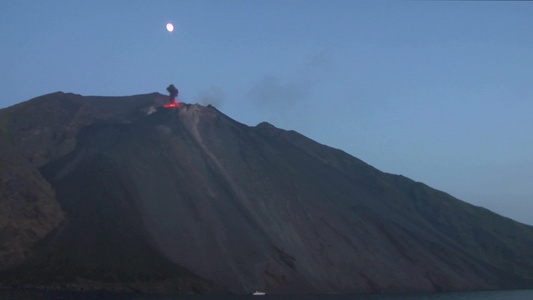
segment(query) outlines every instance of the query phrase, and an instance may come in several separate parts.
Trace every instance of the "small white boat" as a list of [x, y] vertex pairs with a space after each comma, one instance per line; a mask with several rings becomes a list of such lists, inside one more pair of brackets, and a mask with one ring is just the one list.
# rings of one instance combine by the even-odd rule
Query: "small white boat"
[[257, 296], [261, 296], [266, 295], [266, 293], [261, 291], [254, 291], [256, 292], [252, 293], [252, 295]]

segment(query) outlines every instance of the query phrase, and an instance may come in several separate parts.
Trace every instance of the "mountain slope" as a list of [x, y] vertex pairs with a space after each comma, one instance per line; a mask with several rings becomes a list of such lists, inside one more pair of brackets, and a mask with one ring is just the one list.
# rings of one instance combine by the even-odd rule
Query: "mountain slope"
[[[21, 246], [26, 254], [14, 264], [6, 264], [4, 275], [6, 283], [36, 281], [41, 274], [49, 280], [41, 284], [68, 282], [81, 286], [164, 291], [221, 291], [221, 286], [239, 294], [261, 289], [276, 293], [327, 292], [388, 292], [520, 288], [533, 286], [533, 228], [478, 208], [404, 177], [384, 173], [341, 151], [317, 143], [295, 132], [282, 130], [266, 123], [251, 127], [238, 123], [212, 107], [192, 105], [171, 109], [161, 108], [166, 97], [158, 94], [108, 98], [55, 93], [0, 111], [6, 146], [38, 176], [40, 185], [54, 187], [50, 199], [58, 208], [47, 215], [55, 218], [44, 234]], [[11, 120], [32, 116], [38, 110], [43, 116], [22, 126]], [[32, 269], [33, 279], [26, 276]]]

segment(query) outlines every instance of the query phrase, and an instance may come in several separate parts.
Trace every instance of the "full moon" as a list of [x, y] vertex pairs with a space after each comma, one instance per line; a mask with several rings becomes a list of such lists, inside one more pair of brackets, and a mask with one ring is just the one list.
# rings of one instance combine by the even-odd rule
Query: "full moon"
[[166, 28], [169, 32], [173, 32], [174, 30], [174, 25], [172, 23], [168, 23], [166, 26]]

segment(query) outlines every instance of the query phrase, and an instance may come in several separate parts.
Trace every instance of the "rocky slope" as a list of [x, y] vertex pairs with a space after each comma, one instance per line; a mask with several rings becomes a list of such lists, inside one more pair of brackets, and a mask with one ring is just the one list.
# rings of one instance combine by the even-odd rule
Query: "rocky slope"
[[341, 151], [317, 143], [295, 132], [279, 129], [267, 123], [252, 127], [236, 122], [212, 107], [185, 105], [180, 108], [162, 108], [167, 96], [153, 94], [125, 97], [84, 97], [72, 94], [54, 93], [0, 111], [0, 134], [2, 161], [0, 177], [0, 230], [0, 257], [1, 281], [5, 284], [65, 285], [116, 290], [233, 292], [244, 293], [259, 289], [274, 293], [298, 293], [389, 292], [521, 288], [533, 286], [533, 228], [473, 206], [405, 177], [384, 173]]

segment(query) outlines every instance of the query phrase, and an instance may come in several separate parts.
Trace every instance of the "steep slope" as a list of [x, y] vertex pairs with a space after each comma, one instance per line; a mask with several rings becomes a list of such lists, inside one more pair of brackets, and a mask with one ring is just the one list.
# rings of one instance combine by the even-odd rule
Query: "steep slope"
[[124, 115], [131, 115], [139, 105], [161, 101], [165, 98], [158, 94], [114, 98], [118, 100], [128, 99], [125, 101], [109, 101], [109, 97], [104, 100], [100, 97], [86, 97], [58, 92], [33, 99], [0, 111], [0, 270], [19, 263], [28, 255], [32, 246], [58, 226], [64, 217], [62, 210], [49, 184], [40, 174], [38, 168], [73, 151], [76, 145], [76, 136], [80, 128], [91, 123], [96, 119], [104, 120], [109, 119], [119, 120]]
[[[214, 285], [171, 263], [149, 247], [143, 239], [136, 236], [134, 221], [126, 223], [119, 219], [129, 210], [124, 204], [128, 197], [116, 192], [112, 183], [109, 189], [102, 188], [106, 184], [94, 177], [84, 185], [85, 181], [74, 183], [79, 192], [84, 193], [87, 187], [117, 196], [115, 204], [95, 201], [98, 196], [93, 196], [86, 202], [78, 202], [75, 208], [59, 201], [47, 180], [43, 178], [38, 168], [67, 155], [74, 150], [79, 139], [78, 135], [83, 128], [92, 124], [128, 124], [140, 116], [145, 116], [168, 101], [167, 97], [156, 93], [124, 97], [87, 97], [59, 92], [42, 96], [0, 111], [0, 208], [0, 273], [0, 283], [11, 285], [38, 285], [77, 288], [104, 288], [112, 290], [181, 291], [201, 290], [206, 291], [225, 291]], [[67, 244], [59, 243], [49, 247], [48, 240], [58, 240], [57, 235], [66, 236]], [[76, 232], [77, 225], [83, 228], [83, 232]], [[90, 211], [92, 215], [88, 216], [82, 211]], [[113, 181], [113, 173], [106, 178]], [[120, 238], [123, 233], [128, 237]], [[95, 227], [86, 227], [91, 223]], [[109, 218], [120, 220], [115, 222]]]
[[[339, 150], [321, 145], [295, 132], [263, 129], [272, 137], [295, 146], [341, 171], [347, 176], [359, 182], [374, 176], [381, 182], [381, 187], [389, 190], [390, 195], [383, 198], [382, 204], [401, 214], [403, 219], [397, 226], [402, 227], [407, 227], [409, 223], [416, 224], [419, 230], [423, 228], [442, 242], [452, 242], [466, 253], [468, 252], [477, 258], [481, 258], [490, 265], [502, 270], [507, 269], [530, 278], [531, 271], [532, 227], [518, 223], [508, 218], [502, 217], [483, 208], [477, 207], [456, 199], [447, 194], [402, 176], [387, 174], [370, 167], [365, 168], [364, 163]], [[381, 217], [386, 217], [382, 210]], [[413, 233], [418, 231], [412, 228]]]
[[56, 200], [51, 186], [31, 164], [11, 146], [9, 142], [0, 133], [0, 270], [8, 268], [24, 260], [30, 253], [30, 248], [37, 242], [58, 226], [63, 219], [63, 213], [59, 204]]
[[[266, 123], [251, 127], [236, 122], [212, 107], [189, 105], [173, 109], [159, 107], [167, 99], [158, 94], [111, 98], [82, 96], [58, 93], [25, 103], [19, 115], [23, 116], [37, 105], [62, 108], [53, 119], [27, 125], [25, 131], [11, 124], [5, 138], [13, 155], [19, 155], [43, 186], [51, 185], [55, 192], [48, 197], [61, 209], [48, 214], [58, 219], [33, 242], [25, 244], [25, 252], [37, 241], [30, 258], [21, 258], [22, 263], [3, 273], [8, 283], [35, 282], [48, 285], [67, 282], [80, 286], [163, 291], [190, 290], [221, 291], [219, 285], [237, 293], [247, 293], [256, 289], [277, 293], [319, 292], [324, 293], [384, 291], [388, 292], [520, 288], [533, 286], [533, 228], [478, 208], [404, 177], [384, 173], [341, 151], [317, 143], [295, 132], [282, 130]], [[50, 127], [51, 136], [27, 138], [37, 128], [44, 132]], [[6, 111], [1, 111], [0, 120], [5, 120]]]

